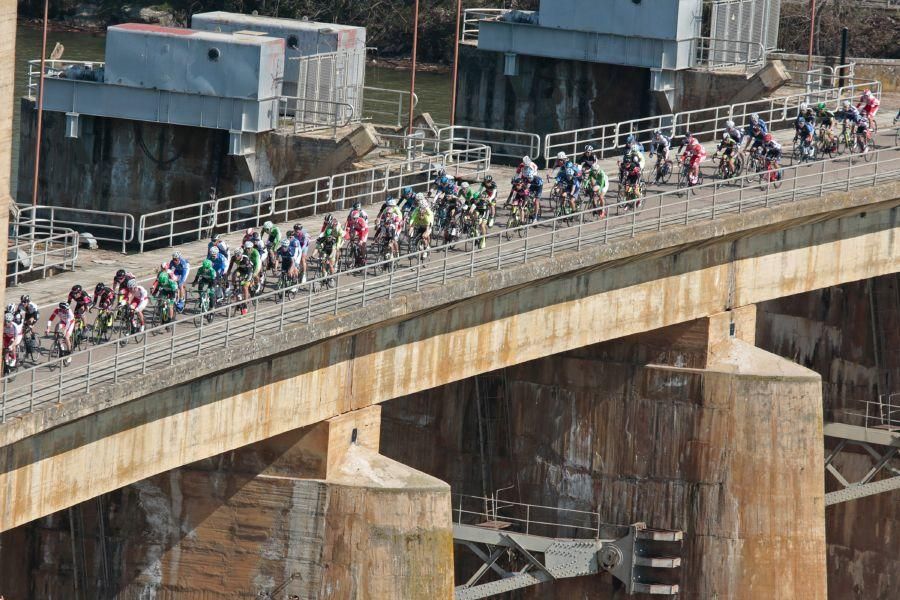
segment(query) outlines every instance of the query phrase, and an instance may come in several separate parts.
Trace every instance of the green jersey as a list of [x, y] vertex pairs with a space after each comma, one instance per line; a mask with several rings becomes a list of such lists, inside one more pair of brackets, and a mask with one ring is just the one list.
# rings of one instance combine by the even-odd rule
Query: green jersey
[[274, 225], [268, 232], [268, 241], [273, 249], [277, 249], [281, 241], [282, 237], [280, 230]]

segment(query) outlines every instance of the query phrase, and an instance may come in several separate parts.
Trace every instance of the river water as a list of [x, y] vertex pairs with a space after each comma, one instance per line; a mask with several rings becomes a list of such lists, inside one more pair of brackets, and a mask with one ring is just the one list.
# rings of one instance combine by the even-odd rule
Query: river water
[[[17, 180], [20, 130], [19, 98], [25, 94], [28, 83], [28, 60], [40, 59], [41, 43], [41, 31], [32, 27], [20, 25], [17, 30], [16, 43], [16, 96], [13, 123], [12, 180], [14, 198]], [[427, 73], [419, 72], [416, 79], [419, 100], [418, 111], [430, 112], [436, 121], [445, 123], [449, 121], [450, 76], [446, 74]], [[65, 47], [63, 58], [70, 60], [99, 61], [104, 60], [105, 35], [81, 32], [50, 31], [48, 35], [48, 56], [58, 41]], [[409, 90], [410, 72], [369, 65], [367, 69], [366, 82], [368, 86], [402, 90]]]

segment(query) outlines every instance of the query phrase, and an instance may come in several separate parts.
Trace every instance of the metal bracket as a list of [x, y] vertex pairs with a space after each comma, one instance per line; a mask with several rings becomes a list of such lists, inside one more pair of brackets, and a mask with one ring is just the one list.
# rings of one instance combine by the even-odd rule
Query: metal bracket
[[[839, 427], [826, 427], [826, 435], [840, 440], [827, 456], [824, 465], [827, 470], [843, 488], [825, 494], [825, 505], [828, 506], [893, 490], [900, 489], [900, 475], [897, 475], [898, 471], [890, 466], [889, 462], [900, 454], [900, 448], [894, 445], [887, 446], [878, 444], [875, 437], [866, 428], [843, 425]], [[848, 447], [862, 448], [872, 458], [872, 466], [862, 477], [855, 481], [851, 481], [834, 466], [835, 459]], [[893, 475], [873, 482], [876, 476], [886, 472]], [[856, 428], [863, 432], [855, 432]]]

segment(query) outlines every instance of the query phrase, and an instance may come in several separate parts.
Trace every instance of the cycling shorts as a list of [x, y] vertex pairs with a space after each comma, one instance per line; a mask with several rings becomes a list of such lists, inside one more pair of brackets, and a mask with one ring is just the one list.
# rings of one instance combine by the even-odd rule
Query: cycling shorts
[[60, 321], [56, 326], [56, 330], [61, 332], [67, 337], [71, 336], [74, 329], [75, 322], [74, 320], [65, 322]]
[[878, 106], [874, 107], [864, 106], [860, 112], [867, 117], [874, 117], [878, 110]]

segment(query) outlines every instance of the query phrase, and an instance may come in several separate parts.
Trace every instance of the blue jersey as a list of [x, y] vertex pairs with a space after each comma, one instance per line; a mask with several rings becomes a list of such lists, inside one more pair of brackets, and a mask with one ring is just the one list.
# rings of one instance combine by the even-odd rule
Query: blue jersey
[[532, 196], [538, 198], [542, 195], [543, 187], [544, 183], [542, 178], [538, 176], [533, 176], [528, 183], [528, 188]]
[[187, 278], [190, 268], [189, 262], [185, 259], [181, 258], [177, 265], [174, 260], [169, 262], [168, 268], [174, 273], [175, 277], [179, 284], [184, 282]]
[[[760, 117], [755, 125], [759, 127], [764, 136], [768, 132], [767, 123], [762, 119]], [[747, 134], [752, 136], [752, 129], [755, 124], [751, 123], [747, 125], [746, 131], [751, 132]]]
[[814, 126], [810, 122], [806, 122], [802, 125], [796, 125], [797, 132], [798, 136], [810, 136], [814, 134]]
[[228, 259], [224, 254], [220, 252], [215, 258], [209, 257], [209, 259], [212, 263], [213, 269], [218, 275], [223, 276], [227, 270], [228, 264]]

